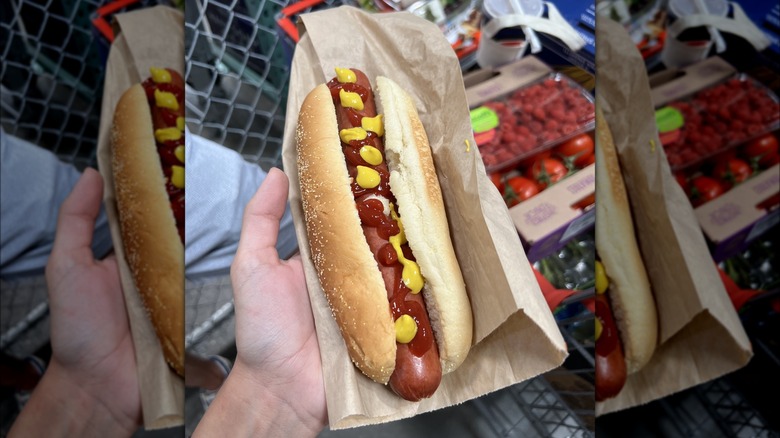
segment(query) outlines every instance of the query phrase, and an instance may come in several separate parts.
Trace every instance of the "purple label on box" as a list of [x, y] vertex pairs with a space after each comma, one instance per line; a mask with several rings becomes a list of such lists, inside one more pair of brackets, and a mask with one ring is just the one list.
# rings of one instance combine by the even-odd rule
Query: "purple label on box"
[[570, 193], [575, 195], [585, 190], [592, 193], [595, 182], [595, 174], [591, 174], [573, 184], [566, 186], [567, 189]]
[[557, 210], [555, 205], [546, 202], [538, 205], [531, 210], [524, 214], [524, 219], [525, 223], [531, 225], [535, 226], [540, 224], [546, 221], [555, 214]]
[[722, 226], [730, 222], [736, 218], [739, 217], [742, 211], [740, 207], [734, 203], [728, 202], [730, 203], [726, 203], [716, 210], [712, 211], [709, 215], [710, 222], [715, 225]]
[[773, 191], [777, 189], [778, 183], [780, 183], [780, 174], [777, 174], [770, 178], [753, 187], [753, 191], [758, 195], [762, 195], [769, 190]]

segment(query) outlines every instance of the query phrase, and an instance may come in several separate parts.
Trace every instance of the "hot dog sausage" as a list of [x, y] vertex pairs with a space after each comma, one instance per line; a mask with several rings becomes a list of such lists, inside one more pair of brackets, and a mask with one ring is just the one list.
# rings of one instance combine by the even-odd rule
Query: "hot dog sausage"
[[601, 330], [599, 334], [597, 331], [596, 350], [596, 401], [602, 401], [615, 396], [620, 392], [625, 383], [627, 374], [625, 358], [623, 354], [618, 332], [606, 294], [598, 293], [595, 298], [597, 323], [600, 324]]

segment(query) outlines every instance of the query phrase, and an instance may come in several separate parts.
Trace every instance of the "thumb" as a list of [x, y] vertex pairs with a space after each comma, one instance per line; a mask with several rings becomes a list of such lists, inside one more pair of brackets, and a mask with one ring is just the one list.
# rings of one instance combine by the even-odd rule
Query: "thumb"
[[57, 224], [57, 228], [49, 265], [68, 267], [77, 264], [92, 261], [91, 245], [96, 218], [98, 217], [103, 191], [103, 181], [101, 176], [95, 169], [87, 168], [77, 182], [70, 194], [61, 205]]
[[269, 264], [278, 263], [279, 259], [275, 246], [277, 242], [280, 221], [285, 211], [289, 183], [285, 174], [277, 168], [272, 168], [256, 193], [247, 205], [244, 212], [242, 228], [236, 259], [241, 260], [252, 258], [263, 264]]

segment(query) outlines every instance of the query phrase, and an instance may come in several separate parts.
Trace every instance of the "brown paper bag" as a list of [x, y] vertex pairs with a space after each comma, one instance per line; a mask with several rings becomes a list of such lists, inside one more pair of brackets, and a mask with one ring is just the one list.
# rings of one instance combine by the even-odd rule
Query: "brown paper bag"
[[[461, 72], [457, 59], [438, 27], [409, 13], [397, 13], [370, 15], [349, 6], [302, 16], [306, 31], [297, 46], [293, 61], [283, 149], [284, 168], [291, 182], [290, 202], [302, 253], [322, 358], [330, 426], [335, 429], [392, 421], [459, 403], [530, 378], [560, 365], [566, 356], [566, 346], [541, 293], [504, 203], [487, 176], [472, 135]], [[360, 68], [373, 82], [377, 75], [385, 75], [406, 89], [414, 99], [429, 138], [440, 181], [456, 253], [462, 268], [474, 315], [474, 345], [462, 367], [443, 377], [441, 386], [432, 398], [415, 403], [406, 401], [364, 376], [353, 365], [319, 284], [310, 256], [301, 203], [295, 154], [295, 133], [300, 106], [305, 96], [317, 85], [332, 78], [336, 66]]]
[[136, 352], [143, 410], [144, 426], [147, 430], [183, 425], [184, 388], [183, 379], [170, 369], [164, 359], [161, 346], [135, 287], [130, 270], [126, 262], [120, 232], [111, 164], [111, 148], [109, 137], [115, 106], [120, 97], [129, 87], [146, 79], [151, 66], [174, 68], [183, 74], [183, 16], [180, 12], [170, 8], [160, 6], [115, 16], [120, 31], [110, 50], [105, 77], [97, 155], [99, 168], [104, 179], [104, 201], [118, 264]]
[[626, 31], [619, 24], [607, 19], [599, 19], [597, 29], [598, 49], [597, 53], [598, 77], [597, 104], [605, 115], [613, 134], [631, 205], [638, 240], [655, 298], [659, 320], [659, 344], [650, 362], [640, 371], [629, 376], [625, 386], [616, 398], [595, 404], [597, 415], [612, 412], [646, 403], [718, 377], [744, 366], [753, 355], [750, 343], [721, 281], [690, 203], [672, 175], [657, 133], [648, 80], [643, 60]]

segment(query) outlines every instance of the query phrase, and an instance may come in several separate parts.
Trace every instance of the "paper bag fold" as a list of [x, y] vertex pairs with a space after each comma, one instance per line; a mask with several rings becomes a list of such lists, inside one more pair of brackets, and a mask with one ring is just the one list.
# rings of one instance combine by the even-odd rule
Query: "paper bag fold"
[[119, 15], [115, 17], [121, 30], [111, 47], [107, 63], [101, 112], [97, 154], [98, 166], [104, 179], [104, 203], [109, 222], [136, 353], [144, 423], [145, 429], [150, 430], [183, 425], [184, 390], [183, 379], [170, 369], [164, 358], [161, 346], [134, 283], [132, 275], [126, 261], [120, 233], [111, 162], [110, 130], [117, 101], [129, 87], [146, 79], [149, 75], [149, 66], [175, 68], [183, 74], [183, 14], [173, 9], [160, 6]]
[[[330, 425], [334, 429], [386, 422], [453, 405], [533, 377], [561, 364], [566, 356], [566, 346], [541, 293], [504, 203], [487, 176], [472, 135], [465, 92], [458, 61], [438, 27], [408, 13], [370, 15], [349, 6], [303, 15], [305, 32], [297, 46], [293, 61], [283, 148], [284, 168], [290, 180], [290, 201], [298, 237], [321, 350]], [[322, 291], [310, 256], [300, 197], [294, 136], [301, 102], [315, 86], [330, 79], [336, 66], [360, 68], [374, 84], [377, 75], [387, 76], [407, 90], [414, 100], [428, 135], [441, 186], [454, 246], [465, 280], [474, 316], [474, 345], [465, 362], [454, 372], [444, 376], [441, 385], [432, 398], [416, 403], [407, 402], [364, 376], [350, 362], [345, 346]]]

